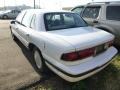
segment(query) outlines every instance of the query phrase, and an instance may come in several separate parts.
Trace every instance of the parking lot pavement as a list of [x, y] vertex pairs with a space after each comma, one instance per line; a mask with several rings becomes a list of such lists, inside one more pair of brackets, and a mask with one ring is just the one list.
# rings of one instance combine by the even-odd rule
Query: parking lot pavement
[[28, 85], [32, 83], [40, 80], [41, 79], [41, 75], [38, 73], [37, 72], [32, 64], [33, 62], [31, 57], [31, 53], [19, 42], [14, 42], [11, 37], [10, 35], [10, 31], [8, 27], [9, 27], [8, 24], [9, 26], [9, 21], [5, 20], [5, 21], [0, 20], [0, 90], [7, 89], [13, 89], [11, 90], [21, 88], [23, 86]]

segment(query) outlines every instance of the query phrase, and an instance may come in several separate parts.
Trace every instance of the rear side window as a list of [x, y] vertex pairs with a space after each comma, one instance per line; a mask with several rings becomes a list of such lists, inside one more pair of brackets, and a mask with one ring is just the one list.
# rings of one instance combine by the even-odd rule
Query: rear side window
[[120, 21], [120, 6], [108, 6], [107, 9], [106, 14], [106, 18], [109, 20], [116, 20]]
[[82, 16], [85, 18], [89, 18], [96, 19], [97, 18], [99, 14], [100, 8], [99, 6], [95, 7], [91, 6], [93, 7], [86, 7], [84, 11]]
[[27, 12], [24, 17], [22, 23], [24, 25], [28, 27], [30, 27], [30, 25], [33, 14], [29, 12], [30, 13]]
[[72, 8], [72, 12], [74, 12], [80, 14], [82, 11], [84, 7], [80, 6], [82, 7], [77, 7], [73, 9]]

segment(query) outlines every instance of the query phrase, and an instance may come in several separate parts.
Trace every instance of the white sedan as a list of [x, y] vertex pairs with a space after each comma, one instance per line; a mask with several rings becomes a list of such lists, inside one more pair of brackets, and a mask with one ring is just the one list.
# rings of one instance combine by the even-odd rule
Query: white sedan
[[28, 9], [30, 10], [25, 10], [20, 13], [16, 19], [16, 20], [11, 22], [10, 26], [12, 37], [15, 40], [19, 39], [25, 46], [33, 52], [34, 61], [35, 61], [37, 68], [41, 71], [45, 71], [45, 65], [58, 75], [64, 79], [70, 82], [75, 82], [86, 78], [98, 72], [104, 68], [111, 62], [113, 57], [117, 54], [117, 49], [114, 47], [112, 45], [114, 38], [115, 37], [111, 34], [102, 30], [92, 27], [88, 26], [85, 22], [78, 14], [70, 12], [64, 11], [54, 11], [39, 9]]

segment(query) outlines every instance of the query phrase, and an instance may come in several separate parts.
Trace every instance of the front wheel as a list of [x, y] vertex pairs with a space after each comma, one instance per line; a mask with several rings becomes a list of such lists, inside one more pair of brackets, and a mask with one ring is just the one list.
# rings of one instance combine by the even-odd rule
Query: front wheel
[[46, 67], [41, 54], [38, 48], [35, 47], [33, 50], [33, 57], [37, 68], [40, 72], [44, 72]]

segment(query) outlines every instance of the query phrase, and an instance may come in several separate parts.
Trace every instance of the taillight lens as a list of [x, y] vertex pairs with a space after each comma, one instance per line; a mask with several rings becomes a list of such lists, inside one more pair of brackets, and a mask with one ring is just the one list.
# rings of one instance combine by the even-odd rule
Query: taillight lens
[[77, 60], [86, 58], [90, 56], [94, 55], [95, 51], [95, 48], [92, 48], [88, 49], [80, 51], [68, 53], [62, 55], [61, 59], [65, 61], [76, 61]]
[[95, 51], [95, 48], [91, 48], [89, 49], [88, 49], [78, 52], [79, 54], [79, 58], [81, 59], [86, 58], [90, 56], [94, 55]]
[[67, 53], [62, 55], [62, 59], [66, 61], [73, 61], [78, 59], [78, 57], [79, 57], [77, 52], [73, 52], [71, 53]]

